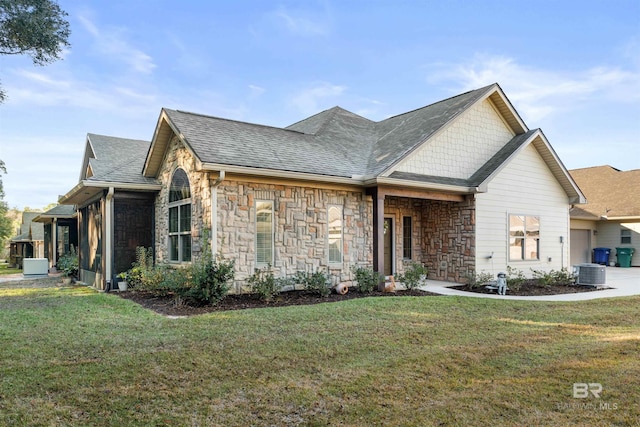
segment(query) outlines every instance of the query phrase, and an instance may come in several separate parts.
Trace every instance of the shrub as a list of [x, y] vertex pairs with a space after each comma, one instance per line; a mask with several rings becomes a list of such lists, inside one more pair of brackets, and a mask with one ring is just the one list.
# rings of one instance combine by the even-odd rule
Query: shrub
[[477, 273], [474, 272], [466, 275], [466, 288], [470, 290], [476, 289], [481, 287], [485, 285], [494, 280], [495, 280], [493, 274], [487, 272], [483, 272]]
[[421, 285], [424, 281], [428, 273], [428, 269], [421, 263], [413, 262], [408, 268], [403, 275], [399, 275], [397, 278], [398, 281], [402, 282], [406, 289], [411, 290]]
[[132, 268], [126, 272], [128, 279], [128, 284], [130, 288], [134, 288], [142, 286], [144, 281], [150, 273], [153, 268], [153, 253], [152, 248], [147, 248], [140, 246], [136, 248], [136, 261], [132, 264]]
[[321, 271], [317, 271], [313, 273], [297, 271], [295, 277], [295, 282], [303, 285], [305, 290], [315, 293], [323, 297], [328, 296], [331, 292], [331, 280], [329, 275], [324, 273]]
[[65, 276], [70, 277], [77, 277], [79, 265], [78, 255], [73, 245], [70, 246], [70, 251], [62, 255], [58, 260], [57, 269], [63, 272]]
[[515, 291], [519, 290], [523, 283], [527, 280], [524, 274], [521, 270], [507, 266], [507, 275], [506, 279], [508, 287]]
[[362, 293], [370, 293], [377, 289], [379, 284], [384, 278], [384, 276], [370, 268], [352, 266], [351, 271], [355, 276], [355, 280], [357, 283], [358, 291]]
[[234, 268], [235, 264], [235, 260], [226, 260], [219, 256], [214, 260], [209, 254], [205, 254], [201, 260], [193, 262], [191, 267], [187, 268], [189, 279], [185, 282], [177, 282], [176, 293], [182, 297], [196, 302], [202, 304], [216, 304], [226, 296], [230, 287], [230, 283], [235, 276], [235, 272]]
[[548, 287], [554, 285], [568, 286], [574, 283], [575, 279], [574, 275], [564, 268], [559, 271], [553, 270], [546, 272], [538, 270], [532, 270], [533, 276], [538, 282], [541, 286]]
[[247, 279], [251, 291], [261, 299], [267, 301], [271, 300], [276, 295], [280, 292], [286, 283], [286, 281], [281, 279], [279, 280], [275, 278], [270, 263], [267, 266], [261, 269], [255, 269], [254, 274]]

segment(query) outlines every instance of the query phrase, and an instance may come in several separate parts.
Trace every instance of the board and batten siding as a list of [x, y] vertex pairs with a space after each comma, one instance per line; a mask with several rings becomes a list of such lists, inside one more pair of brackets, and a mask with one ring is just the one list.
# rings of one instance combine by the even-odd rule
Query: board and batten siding
[[[547, 271], [569, 267], [569, 209], [568, 196], [553, 175], [533, 145], [529, 145], [522, 150], [490, 181], [487, 192], [476, 194], [477, 237], [476, 242], [476, 272], [487, 272], [495, 274], [502, 271], [506, 272], [506, 267], [510, 266], [522, 271], [527, 277], [531, 277], [533, 269]], [[508, 256], [509, 247], [508, 220], [509, 214], [538, 216], [540, 220], [540, 241], [539, 260], [531, 261], [509, 261]]]
[[398, 166], [397, 171], [455, 178], [468, 178], [483, 165], [515, 135], [507, 126], [495, 108], [491, 101], [487, 99], [477, 104], [463, 113], [452, 123], [436, 135]]

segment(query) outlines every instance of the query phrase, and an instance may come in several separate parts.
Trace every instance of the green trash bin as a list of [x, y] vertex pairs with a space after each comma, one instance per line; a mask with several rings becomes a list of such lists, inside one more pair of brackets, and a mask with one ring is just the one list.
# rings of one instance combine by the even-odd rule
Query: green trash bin
[[624, 267], [626, 268], [631, 267], [631, 259], [634, 252], [634, 248], [616, 248], [617, 263], [620, 267]]

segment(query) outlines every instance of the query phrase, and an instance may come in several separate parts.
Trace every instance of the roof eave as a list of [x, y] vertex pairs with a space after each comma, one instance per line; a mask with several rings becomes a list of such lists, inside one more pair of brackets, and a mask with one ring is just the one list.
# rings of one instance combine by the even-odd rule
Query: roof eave
[[341, 184], [356, 185], [363, 185], [363, 180], [357, 177], [344, 177], [291, 171], [263, 168], [258, 168], [224, 164], [210, 163], [201, 163], [200, 170], [208, 172], [215, 172], [224, 171], [227, 173], [261, 176], [276, 178], [295, 179], [299, 180], [324, 182]]
[[93, 181], [83, 180], [64, 195], [59, 197], [58, 203], [66, 205], [74, 204], [76, 205], [95, 196], [102, 190], [112, 188], [120, 190], [126, 190], [148, 192], [153, 192], [160, 191], [163, 185], [159, 184], [146, 184], [119, 182]]
[[374, 177], [364, 180], [363, 185], [370, 187], [370, 186], [383, 185], [400, 186], [414, 188], [433, 190], [458, 194], [470, 194], [482, 192], [482, 191], [479, 187], [461, 186], [445, 184], [429, 183], [380, 176], [378, 177]]
[[628, 216], [603, 216], [599, 219], [602, 219], [610, 221], [639, 221], [640, 219], [640, 215], [632, 215]]

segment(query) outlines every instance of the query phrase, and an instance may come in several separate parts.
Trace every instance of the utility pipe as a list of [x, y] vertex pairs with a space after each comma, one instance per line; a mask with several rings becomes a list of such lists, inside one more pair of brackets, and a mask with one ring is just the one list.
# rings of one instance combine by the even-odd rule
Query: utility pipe
[[215, 181], [211, 185], [211, 250], [211, 254], [214, 260], [218, 250], [217, 245], [217, 204], [218, 196], [217, 189], [222, 182], [225, 178], [226, 174], [224, 170], [220, 170], [219, 174]]

